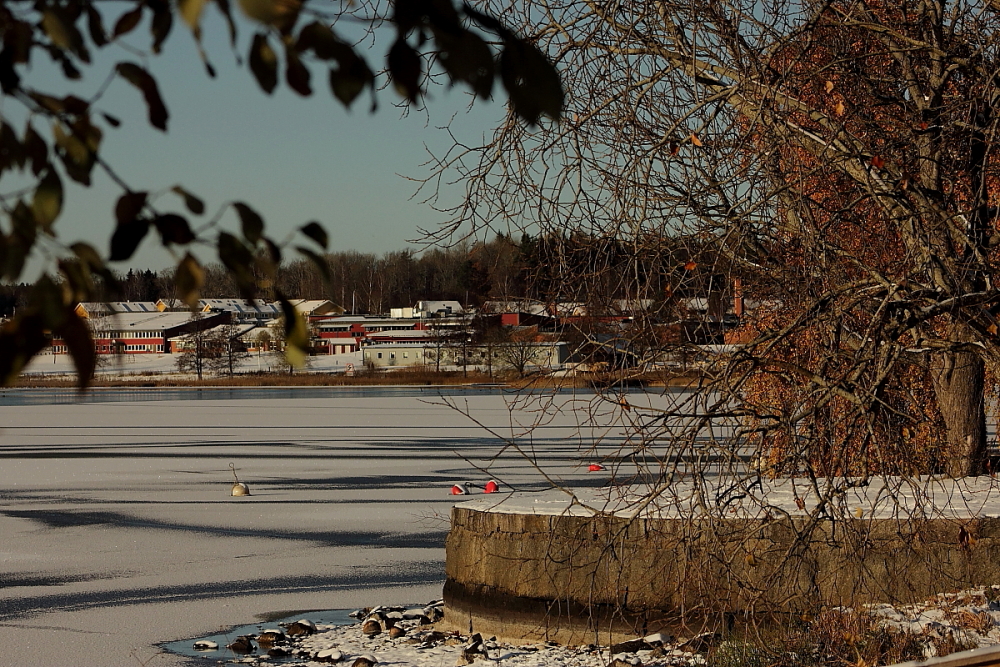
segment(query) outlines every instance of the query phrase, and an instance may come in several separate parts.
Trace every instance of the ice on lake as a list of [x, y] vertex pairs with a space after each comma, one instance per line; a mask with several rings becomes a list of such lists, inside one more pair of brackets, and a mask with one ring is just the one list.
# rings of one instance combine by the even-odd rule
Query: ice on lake
[[[71, 652], [76, 665], [184, 664], [179, 656], [156, 654], [159, 641], [204, 635], [237, 624], [254, 622], [260, 614], [357, 607], [376, 599], [389, 603], [439, 598], [444, 576], [444, 546], [449, 509], [457, 499], [448, 492], [457, 481], [481, 486], [492, 478], [520, 491], [548, 488], [534, 464], [571, 486], [600, 485], [582, 452], [595, 443], [613, 450], [623, 442], [622, 426], [604, 422], [590, 395], [564, 392], [545, 402], [511, 409], [516, 397], [494, 389], [305, 389], [96, 391], [82, 402], [73, 392], [8, 390], [0, 394], [0, 449], [4, 458], [0, 486], [0, 631], [2, 664], [58, 664]], [[233, 498], [231, 463], [252, 495]], [[515, 437], [530, 459], [509, 448], [497, 459], [505, 438]]]

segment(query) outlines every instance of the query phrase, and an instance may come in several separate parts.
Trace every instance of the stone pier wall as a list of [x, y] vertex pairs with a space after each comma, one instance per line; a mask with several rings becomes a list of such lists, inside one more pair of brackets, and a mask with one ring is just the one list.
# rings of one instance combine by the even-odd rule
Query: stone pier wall
[[913, 601], [938, 593], [984, 584], [1000, 583], [1000, 519], [853, 519], [810, 523], [808, 517], [768, 519], [631, 519], [606, 515], [584, 516], [513, 513], [458, 506], [453, 509], [447, 547], [446, 620], [455, 626], [514, 639], [554, 639], [566, 642], [600, 642], [684, 626], [689, 631], [735, 622], [744, 617], [799, 615], [842, 604]]

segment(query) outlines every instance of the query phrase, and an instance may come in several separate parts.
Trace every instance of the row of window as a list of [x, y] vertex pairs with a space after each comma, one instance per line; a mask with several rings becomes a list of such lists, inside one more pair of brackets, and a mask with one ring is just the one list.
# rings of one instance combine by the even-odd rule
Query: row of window
[[[109, 353], [118, 350], [126, 352], [163, 352], [164, 348], [163, 344], [148, 344], [144, 345], [130, 344], [120, 346], [108, 345], [101, 345], [95, 345], [95, 352]], [[54, 346], [55, 351], [63, 351], [66, 346]]]
[[158, 338], [162, 337], [162, 331], [122, 331], [119, 335], [113, 336], [119, 338]]
[[[389, 356], [388, 359], [396, 359], [396, 351], [392, 351], [388, 352]], [[418, 359], [421, 358], [421, 351], [414, 351], [414, 358]], [[408, 351], [402, 351], [402, 358], [409, 358], [409, 354]], [[383, 352], [377, 352], [377, 358], [382, 360], [383, 356]]]

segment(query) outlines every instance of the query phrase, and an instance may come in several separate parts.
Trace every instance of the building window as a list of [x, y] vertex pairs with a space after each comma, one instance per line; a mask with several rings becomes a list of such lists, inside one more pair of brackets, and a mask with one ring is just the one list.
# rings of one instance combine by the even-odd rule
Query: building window
[[408, 358], [408, 352], [404, 351], [403, 353], [403, 357], [404, 359]]
[[380, 360], [383, 356], [382, 352], [378, 352], [377, 355], [377, 356]]
[[390, 352], [390, 359], [394, 359], [393, 360], [397, 357], [396, 356], [395, 352]]

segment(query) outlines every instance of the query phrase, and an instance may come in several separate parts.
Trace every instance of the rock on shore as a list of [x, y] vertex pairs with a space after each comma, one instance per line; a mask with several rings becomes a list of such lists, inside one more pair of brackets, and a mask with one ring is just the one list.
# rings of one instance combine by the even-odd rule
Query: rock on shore
[[[343, 667], [361, 667], [411, 665], [418, 667], [454, 667], [479, 663], [484, 666], [501, 661], [505, 667], [605, 667], [611, 663], [631, 667], [696, 667], [705, 665], [704, 656], [683, 651], [664, 641], [665, 637], [656, 635], [637, 641], [634, 646], [616, 646], [618, 654], [612, 654], [607, 648], [594, 646], [564, 646], [553, 643], [538, 645], [515, 646], [476, 634], [469, 635], [439, 630], [429, 619], [441, 620], [443, 602], [436, 601], [421, 609], [409, 609], [402, 607], [381, 607], [359, 610], [351, 615], [359, 621], [351, 625], [315, 625], [306, 618], [289, 625], [282, 637], [283, 647], [294, 659], [281, 662], [290, 667], [322, 667], [333, 664]], [[249, 655], [234, 659], [235, 663], [263, 665], [274, 664], [263, 650], [262, 655]], [[300, 627], [315, 627], [314, 633], [296, 633]], [[268, 638], [253, 637], [265, 649]], [[266, 633], [274, 638], [276, 630]], [[372, 632], [377, 625], [380, 632]]]

